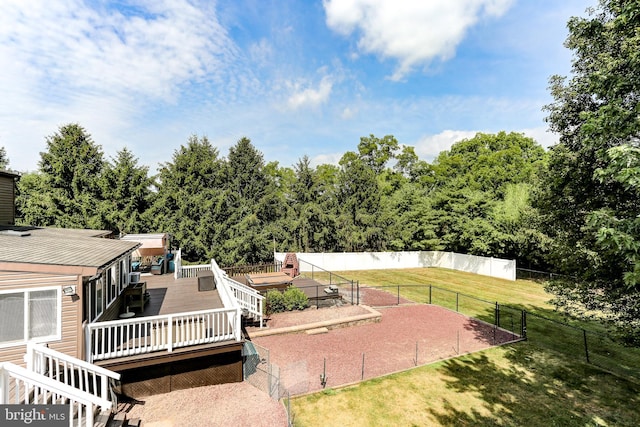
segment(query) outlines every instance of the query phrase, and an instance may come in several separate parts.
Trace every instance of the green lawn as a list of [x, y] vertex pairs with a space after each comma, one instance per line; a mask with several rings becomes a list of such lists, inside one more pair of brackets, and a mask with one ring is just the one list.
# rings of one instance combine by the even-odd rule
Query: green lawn
[[[529, 320], [530, 341], [497, 348], [359, 384], [345, 389], [330, 390], [291, 400], [295, 426], [369, 426], [374, 425], [427, 426], [432, 425], [473, 426], [637, 426], [639, 417], [640, 389], [638, 383], [606, 372], [585, 362], [582, 334], [578, 329], [557, 328], [553, 323]], [[372, 286], [429, 284], [485, 300], [507, 304], [558, 320], [570, 320], [555, 312], [548, 302], [550, 297], [539, 283], [527, 281], [513, 282], [442, 269], [424, 268], [420, 269], [339, 272], [341, 276]], [[640, 353], [636, 350], [618, 349], [615, 355], [618, 363], [631, 366], [636, 373], [640, 363]], [[416, 301], [428, 302], [428, 287], [403, 287], [400, 296]], [[573, 321], [575, 325], [603, 330], [603, 325]]]

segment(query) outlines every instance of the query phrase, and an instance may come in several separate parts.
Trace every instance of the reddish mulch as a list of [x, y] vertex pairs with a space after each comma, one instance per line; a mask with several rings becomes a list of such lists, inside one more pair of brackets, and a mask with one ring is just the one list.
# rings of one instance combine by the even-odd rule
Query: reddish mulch
[[480, 350], [516, 339], [513, 334], [441, 307], [421, 304], [378, 309], [382, 314], [381, 322], [330, 330], [326, 333], [314, 335], [303, 333], [258, 337], [251, 340], [256, 344], [269, 350], [271, 363], [279, 367], [281, 382], [292, 396], [322, 389], [320, 378], [324, 371], [324, 364], [326, 359], [326, 387], [334, 387], [407, 369], [442, 359]]
[[413, 301], [398, 296], [397, 292], [397, 288], [392, 287], [374, 288], [370, 288], [365, 285], [361, 285], [359, 288], [359, 292], [360, 304], [371, 306], [388, 306], [411, 303]]

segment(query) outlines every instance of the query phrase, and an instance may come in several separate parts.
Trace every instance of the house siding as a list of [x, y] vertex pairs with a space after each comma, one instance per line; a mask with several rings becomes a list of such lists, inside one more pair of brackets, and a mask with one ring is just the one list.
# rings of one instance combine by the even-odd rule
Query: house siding
[[15, 220], [14, 203], [14, 199], [15, 195], [14, 190], [14, 177], [0, 176], [0, 225], [13, 225]]
[[[61, 290], [61, 339], [47, 342], [50, 348], [77, 358], [82, 358], [82, 345], [81, 320], [82, 316], [81, 295], [81, 277], [74, 275], [57, 275], [0, 271], [0, 291], [22, 290], [26, 289], [53, 286], [59, 286]], [[26, 344], [0, 348], [0, 361], [11, 362], [25, 367], [24, 357], [26, 350]], [[75, 285], [78, 295], [72, 296], [66, 296], [62, 294], [62, 287]]]

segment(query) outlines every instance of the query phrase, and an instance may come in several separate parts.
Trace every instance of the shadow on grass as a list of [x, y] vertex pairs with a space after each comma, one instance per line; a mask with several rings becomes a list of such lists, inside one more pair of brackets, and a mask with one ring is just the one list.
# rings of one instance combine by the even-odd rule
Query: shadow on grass
[[583, 363], [577, 363], [563, 355], [538, 348], [528, 343], [520, 343], [505, 347], [506, 353], [503, 359], [489, 358], [484, 353], [447, 361], [438, 369], [445, 377], [446, 387], [458, 393], [469, 393], [482, 402], [481, 406], [475, 405], [471, 408], [461, 408], [460, 404], [444, 401], [441, 409], [429, 409], [430, 414], [442, 425], [463, 426], [485, 426], [506, 425], [529, 426], [596, 426], [601, 425], [636, 426], [640, 387], [636, 384], [614, 376]]

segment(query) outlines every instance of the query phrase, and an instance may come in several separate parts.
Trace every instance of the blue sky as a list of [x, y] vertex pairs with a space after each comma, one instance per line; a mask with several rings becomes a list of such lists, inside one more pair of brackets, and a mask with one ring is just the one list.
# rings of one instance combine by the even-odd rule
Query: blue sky
[[401, 144], [413, 146], [420, 157], [428, 161], [457, 141], [480, 132], [517, 131], [532, 137], [546, 147], [557, 140], [547, 129], [541, 107], [551, 101], [547, 87], [551, 74], [569, 74], [572, 53], [562, 46], [567, 34], [566, 23], [571, 16], [586, 16], [585, 8], [596, 5], [596, 0], [223, 0], [149, 0], [85, 1], [3, 0], [0, 9], [0, 143], [6, 149], [12, 170], [35, 171], [47, 138], [66, 123], [80, 123], [103, 149], [108, 159], [125, 146], [154, 174], [159, 163], [171, 160], [175, 151], [192, 135], [207, 136], [223, 158], [240, 137], [248, 137], [268, 162], [275, 161], [290, 167], [307, 154], [314, 164], [336, 163], [346, 151], [355, 150], [361, 136], [393, 134]]

